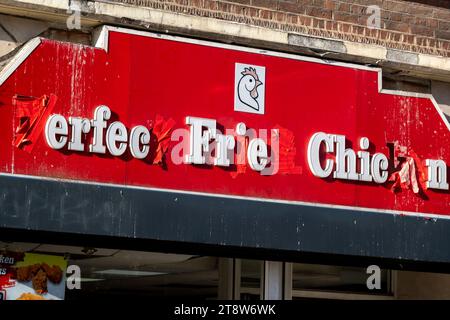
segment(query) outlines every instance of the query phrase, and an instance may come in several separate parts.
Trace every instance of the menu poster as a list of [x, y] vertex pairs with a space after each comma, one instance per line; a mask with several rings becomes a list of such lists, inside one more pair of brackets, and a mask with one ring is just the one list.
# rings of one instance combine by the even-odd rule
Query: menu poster
[[67, 261], [64, 257], [38, 254], [32, 253], [6, 252], [0, 252], [0, 300], [64, 300], [65, 289]]

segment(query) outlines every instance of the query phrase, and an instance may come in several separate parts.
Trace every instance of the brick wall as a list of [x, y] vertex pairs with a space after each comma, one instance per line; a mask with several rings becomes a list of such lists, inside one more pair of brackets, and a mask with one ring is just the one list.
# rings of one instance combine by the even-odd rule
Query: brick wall
[[[385, 47], [443, 56], [450, 56], [450, 0], [447, 8], [436, 5], [436, 0], [407, 1], [389, 0], [226, 0], [102, 0], [110, 2], [119, 2], [192, 15], [209, 17], [291, 32], [364, 43], [378, 44]], [[370, 28], [367, 23], [377, 20], [369, 19], [371, 12], [367, 13], [368, 6], [379, 6], [380, 28]]]

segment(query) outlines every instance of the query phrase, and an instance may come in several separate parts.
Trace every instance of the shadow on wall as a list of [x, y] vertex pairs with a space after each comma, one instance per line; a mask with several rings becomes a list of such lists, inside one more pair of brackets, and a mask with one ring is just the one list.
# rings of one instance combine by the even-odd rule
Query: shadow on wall
[[8, 55], [18, 47], [29, 40], [39, 35], [44, 31], [48, 29], [49, 23], [40, 21], [12, 16], [0, 14], [0, 57]]
[[448, 121], [450, 121], [450, 83], [437, 81], [432, 81], [431, 84], [431, 92], [434, 97], [444, 113]]

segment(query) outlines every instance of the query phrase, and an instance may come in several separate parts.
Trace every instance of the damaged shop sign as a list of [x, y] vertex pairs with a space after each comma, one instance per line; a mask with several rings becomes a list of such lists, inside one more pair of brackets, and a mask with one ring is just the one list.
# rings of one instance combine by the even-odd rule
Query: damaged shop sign
[[[4, 175], [31, 176], [40, 179], [53, 179], [187, 192], [196, 192], [274, 201], [294, 201], [301, 203], [332, 205], [449, 216], [449, 190], [445, 190], [449, 181], [450, 148], [450, 124], [432, 96], [386, 90], [382, 85], [382, 71], [370, 67], [326, 62], [277, 52], [265, 52], [241, 47], [219, 46], [213, 43], [106, 27], [100, 47], [80, 47], [69, 43], [40, 38], [25, 46], [34, 50], [19, 51], [16, 61], [23, 61], [10, 66], [0, 89], [0, 173]], [[318, 132], [345, 136], [345, 146], [333, 140], [333, 151], [325, 152], [325, 142], [321, 141], [317, 164], [324, 170], [329, 159], [333, 169], [325, 179], [311, 173], [308, 161], [308, 144], [312, 136]], [[186, 123], [186, 117], [215, 120], [215, 131], [204, 125], [195, 133], [196, 123]], [[236, 99], [250, 109], [256, 101], [265, 113], [243, 112], [236, 107]], [[263, 82], [255, 88], [251, 85], [244, 100], [242, 86], [244, 79]], [[101, 122], [102, 111], [93, 112], [102, 104], [111, 110], [110, 118]], [[246, 136], [237, 135], [237, 124], [246, 124]], [[370, 147], [366, 150], [359, 145], [362, 137], [370, 138]], [[354, 151], [355, 160], [351, 167], [342, 165], [350, 157], [352, 162]], [[42, 74], [57, 75], [48, 77], [42, 82]], [[259, 169], [265, 164], [264, 170], [254, 171], [250, 165]], [[179, 85], [172, 86], [174, 74]], [[211, 130], [209, 143], [203, 141]], [[384, 154], [390, 164], [386, 171]]]
[[[213, 165], [227, 167], [234, 162], [230, 157], [229, 152], [237, 148], [237, 144], [234, 135], [217, 133], [216, 125], [216, 121], [212, 119], [199, 118], [195, 117], [186, 117], [186, 124], [190, 126], [190, 138], [189, 153], [185, 157], [185, 163], [192, 164], [202, 165], [206, 163], [205, 153], [210, 151], [211, 145], [211, 141], [215, 142], [215, 156]], [[247, 161], [251, 169], [262, 173], [269, 163], [268, 145], [264, 139], [256, 137], [249, 139], [247, 150], [245, 153]], [[236, 125], [235, 131], [237, 138], [246, 136], [247, 130], [245, 123], [241, 122]], [[275, 128], [275, 133], [278, 131]]]
[[[337, 179], [372, 182], [379, 184], [385, 183], [388, 179], [389, 159], [382, 153], [375, 153], [371, 156], [368, 151], [370, 143], [369, 139], [365, 137], [360, 138], [359, 143], [360, 150], [356, 151], [350, 148], [346, 148], [346, 138], [344, 135], [328, 134], [321, 132], [317, 132], [309, 140], [307, 153], [308, 163], [310, 169], [314, 176], [321, 178], [329, 178], [332, 173], [333, 178]], [[426, 187], [432, 189], [449, 190], [449, 185], [447, 182], [447, 164], [442, 160], [425, 159], [425, 165], [427, 168], [428, 178], [426, 183]], [[335, 160], [323, 157], [323, 153], [328, 154], [334, 154]]]
[[[107, 122], [111, 117], [111, 110], [106, 106], [101, 105], [94, 110], [94, 119], [89, 119], [77, 117], [69, 117], [68, 121], [61, 114], [54, 114], [49, 117], [45, 126], [45, 137], [48, 145], [52, 148], [56, 150], [62, 149], [67, 145], [68, 150], [85, 152], [85, 145], [83, 139], [83, 135], [93, 131], [93, 138], [89, 148], [89, 152], [94, 153], [105, 154], [107, 149], [112, 156], [119, 156], [123, 155], [128, 147], [133, 157], [139, 159], [144, 159], [149, 154], [150, 132], [145, 126], [134, 126], [129, 134], [124, 124], [119, 121], [115, 121], [108, 126]], [[70, 125], [71, 138], [69, 141], [69, 127]], [[105, 135], [106, 147], [103, 140]], [[106, 128], [106, 134], [103, 133]]]
[[[62, 149], [67, 145], [68, 150], [84, 152], [86, 148], [82, 137], [92, 132], [92, 140], [87, 149], [92, 153], [106, 154], [106, 149], [113, 156], [122, 156], [128, 148], [132, 156], [137, 159], [144, 159], [149, 155], [151, 135], [149, 128], [139, 125], [132, 128], [130, 133], [122, 122], [116, 120], [108, 125], [111, 115], [109, 107], [102, 105], [95, 109], [93, 119], [74, 117], [66, 118], [59, 114], [54, 114], [49, 117], [45, 126], [45, 135], [47, 143], [50, 147], [56, 150]], [[381, 184], [386, 183], [389, 177], [389, 159], [382, 153], [375, 153], [371, 155], [368, 151], [370, 142], [367, 137], [360, 138], [359, 143], [360, 150], [356, 151], [350, 148], [346, 148], [346, 136], [319, 132], [310, 137], [307, 149], [308, 166], [313, 175], [320, 178], [327, 178], [331, 176], [336, 179], [370, 182]], [[236, 158], [240, 160], [237, 143], [240, 137], [245, 139], [247, 135], [247, 128], [244, 122], [237, 123], [235, 130], [226, 130], [234, 134], [223, 134], [218, 131], [216, 120], [212, 119], [187, 116], [184, 121], [189, 128], [189, 148], [183, 152], [184, 164], [201, 165], [210, 164], [222, 167], [228, 167], [235, 162], [230, 152], [238, 154]], [[245, 144], [244, 158], [252, 170], [259, 172], [264, 175], [274, 175], [278, 170], [264, 171], [270, 162], [278, 163], [278, 152], [273, 150], [270, 158], [267, 142], [259, 137], [253, 137]], [[446, 163], [442, 160], [426, 159], [424, 164], [427, 168], [427, 176], [426, 187], [432, 189], [448, 190]], [[214, 147], [214, 156], [212, 164], [206, 161], [208, 156]], [[334, 154], [334, 160], [327, 158], [325, 154]], [[272, 136], [278, 136], [276, 128]], [[272, 146], [276, 148], [277, 144], [272, 140]]]
[[[125, 125], [119, 121], [114, 121], [108, 125], [107, 121], [111, 119], [111, 109], [103, 105], [95, 108], [93, 120], [79, 117], [69, 117], [67, 121], [61, 114], [54, 114], [49, 117], [45, 126], [45, 136], [47, 143], [52, 149], [59, 150], [67, 146], [68, 150], [82, 152], [86, 151], [84, 136], [92, 132], [92, 140], [87, 149], [92, 153], [105, 154], [107, 150], [113, 156], [122, 156], [128, 148], [132, 156], [137, 159], [144, 159], [149, 155], [151, 135], [147, 127], [140, 125], [133, 127], [129, 134]], [[236, 142], [233, 135], [217, 133], [215, 120], [187, 116], [185, 122], [190, 128], [190, 148], [184, 158], [186, 164], [206, 165], [205, 152], [210, 151], [211, 144], [215, 142], [215, 156], [213, 165], [227, 167], [234, 162], [230, 159], [229, 150], [235, 150]], [[264, 139], [255, 137], [249, 141], [246, 153], [247, 162], [252, 169], [259, 172], [263, 171], [269, 163], [268, 147]], [[245, 123], [238, 123], [235, 131], [238, 136], [245, 136], [247, 131]]]

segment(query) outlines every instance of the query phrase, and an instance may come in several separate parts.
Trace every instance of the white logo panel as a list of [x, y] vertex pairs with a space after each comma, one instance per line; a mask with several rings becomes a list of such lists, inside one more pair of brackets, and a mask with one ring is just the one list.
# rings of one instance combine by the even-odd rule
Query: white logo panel
[[265, 67], [245, 64], [237, 63], [235, 65], [235, 85], [234, 108], [235, 111], [259, 114], [265, 114]]

